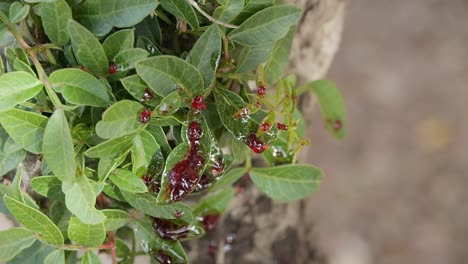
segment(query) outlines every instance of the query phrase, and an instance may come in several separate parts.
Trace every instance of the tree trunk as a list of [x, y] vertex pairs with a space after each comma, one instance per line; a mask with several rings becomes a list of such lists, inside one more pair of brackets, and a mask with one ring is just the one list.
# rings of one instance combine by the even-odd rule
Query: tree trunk
[[[305, 263], [309, 264], [318, 263], [326, 263], [317, 246], [317, 240], [313, 230], [313, 219], [305, 219], [305, 211], [307, 200], [284, 204], [274, 203], [254, 188], [249, 180], [244, 178], [241, 182], [244, 191], [237, 194], [217, 229], [208, 233], [204, 239], [189, 243], [190, 250], [189, 257], [195, 263], [212, 263], [223, 264], [238, 263], [248, 264], [268, 263], [289, 264]], [[345, 4], [343, 0], [288, 0], [303, 8], [304, 12], [297, 30], [297, 35], [293, 45], [293, 50], [290, 71], [297, 74], [299, 82], [304, 82], [324, 77], [339, 46], [344, 16]], [[303, 107], [304, 112], [308, 112], [310, 107]]]

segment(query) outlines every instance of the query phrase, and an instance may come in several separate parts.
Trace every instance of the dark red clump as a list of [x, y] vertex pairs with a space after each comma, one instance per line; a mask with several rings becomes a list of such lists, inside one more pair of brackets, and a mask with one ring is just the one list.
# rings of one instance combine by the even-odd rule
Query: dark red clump
[[199, 154], [192, 154], [190, 157], [190, 166], [196, 170], [198, 170], [202, 168], [204, 164], [205, 161], [203, 156]]
[[146, 109], [140, 113], [139, 118], [140, 122], [144, 123], [148, 123], [151, 119], [152, 112], [148, 109]]
[[174, 221], [171, 221], [166, 219], [154, 218], [153, 221], [153, 228], [154, 230], [161, 238], [169, 240], [177, 240], [182, 238], [186, 238], [189, 233], [190, 230], [189, 230], [187, 225], [183, 224], [179, 224]]
[[340, 120], [336, 120], [334, 123], [334, 127], [335, 131], [338, 131], [342, 129], [342, 121]]
[[257, 90], [257, 94], [261, 97], [263, 97], [265, 95], [266, 91], [266, 87], [263, 85], [259, 85]]
[[190, 142], [193, 143], [201, 139], [203, 134], [203, 131], [199, 123], [195, 121], [191, 121], [188, 127], [188, 133]]
[[286, 124], [281, 123], [277, 123], [277, 128], [280, 130], [284, 130], [284, 131], [288, 130], [288, 126], [284, 125]]
[[155, 193], [159, 193], [159, 192], [161, 188], [161, 181], [159, 180], [154, 180], [150, 187], [151, 192]]
[[206, 110], [206, 103], [204, 101], [204, 97], [200, 95], [193, 98], [191, 106], [192, 106], [192, 109], [202, 110]]
[[191, 160], [188, 158], [176, 164], [169, 174], [169, 184], [166, 195], [171, 201], [180, 201], [192, 191], [196, 185], [198, 181], [198, 170], [191, 166]]
[[109, 66], [109, 74], [112, 74], [110, 75], [117, 73], [118, 69], [116, 64], [114, 63], [110, 63]]
[[157, 255], [155, 255], [155, 259], [161, 264], [172, 264], [172, 258], [163, 251], [159, 250]]
[[212, 186], [213, 177], [212, 175], [208, 173], [204, 173], [200, 178], [200, 179], [196, 187], [195, 188], [194, 192], [200, 192], [206, 190]]
[[216, 245], [216, 241], [210, 241], [210, 245], [209, 243], [207, 250], [208, 255], [212, 256], [213, 257], [215, 256], [218, 250], [218, 246]]
[[260, 126], [261, 130], [266, 131], [268, 131], [271, 127], [271, 125], [267, 122], [262, 122]]
[[184, 216], [184, 212], [180, 211], [175, 211], [174, 215], [176, 218], [180, 218]]
[[206, 231], [210, 231], [214, 230], [220, 218], [220, 215], [218, 214], [208, 214], [204, 216], [202, 222], [204, 227]]
[[146, 186], [148, 187], [152, 185], [153, 181], [154, 181], [152, 177], [148, 175], [144, 175], [143, 177], [142, 175], [142, 179]]
[[146, 102], [154, 98], [154, 96], [152, 92], [149, 88], [146, 88], [144, 91], [142, 98], [141, 97], [141, 102]]
[[215, 177], [219, 177], [224, 171], [225, 165], [222, 161], [223, 160], [216, 160], [212, 166], [212, 173], [213, 173]]
[[265, 143], [258, 138], [255, 133], [253, 133], [249, 135], [246, 140], [246, 143], [252, 151], [258, 154], [264, 152], [268, 147]]

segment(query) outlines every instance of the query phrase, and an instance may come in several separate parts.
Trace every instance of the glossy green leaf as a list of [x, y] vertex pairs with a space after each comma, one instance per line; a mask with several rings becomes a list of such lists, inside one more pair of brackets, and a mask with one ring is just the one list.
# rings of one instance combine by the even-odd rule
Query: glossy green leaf
[[63, 250], [58, 249], [53, 251], [45, 258], [44, 263], [45, 264], [65, 264], [65, 251]]
[[50, 244], [56, 246], [60, 246], [64, 244], [64, 240], [62, 234], [58, 228], [48, 217], [38, 210], [26, 205], [7, 196], [5, 196], [4, 201], [7, 207], [11, 213], [15, 216], [16, 220], [30, 230], [39, 235], [40, 239], [45, 241]]
[[62, 183], [57, 177], [53, 176], [39, 176], [41, 177], [36, 177], [31, 180], [31, 185], [34, 190], [35, 191], [41, 195], [50, 199], [57, 200], [63, 200], [64, 198], [64, 194], [62, 191]]
[[142, 193], [147, 192], [147, 188], [145, 184], [142, 179], [136, 176], [136, 175], [129, 171], [121, 169], [116, 169], [109, 177], [110, 180], [117, 186], [122, 190], [133, 193]]
[[183, 247], [179, 241], [175, 242], [167, 240], [162, 239], [157, 235], [155, 235], [151, 222], [147, 219], [138, 219], [131, 222], [131, 226], [135, 231], [135, 240], [139, 242], [139, 246], [141, 247], [144, 252], [149, 253], [156, 249], [161, 249], [171, 256], [174, 263], [190, 263]]
[[63, 108], [57, 108], [49, 119], [44, 134], [42, 147], [44, 158], [47, 164], [57, 177], [61, 180], [71, 179], [75, 177], [76, 165], [73, 144], [70, 129]]
[[142, 124], [139, 120], [139, 114], [145, 109], [140, 103], [133, 101], [127, 100], [123, 100], [114, 104], [105, 111], [102, 117], [102, 120], [96, 124], [96, 134], [102, 138], [109, 139], [116, 138], [125, 135], [129, 134], [136, 130], [142, 126]]
[[31, 246], [36, 240], [34, 233], [29, 230], [22, 228], [11, 228], [0, 232], [0, 261], [7, 261], [13, 258], [23, 250]]
[[239, 26], [241, 27], [230, 32], [229, 37], [231, 40], [245, 46], [259, 46], [267, 43], [276, 41], [285, 36], [291, 26], [297, 23], [301, 15], [301, 9], [300, 9], [294, 5], [279, 5], [266, 8], [252, 16]]
[[120, 28], [132, 27], [154, 11], [158, 4], [158, 1], [152, 0], [134, 0], [130, 1], [112, 0], [87, 0], [76, 7], [74, 11], [77, 20], [91, 30], [96, 36], [103, 36], [110, 32], [113, 26]]
[[266, 64], [265, 69], [265, 73], [267, 77], [267, 82], [270, 84], [275, 84], [283, 75], [289, 63], [289, 58], [293, 40], [295, 33], [296, 27], [291, 27], [288, 33], [281, 39], [276, 42], [274, 46], [271, 54]]
[[236, 61], [235, 62], [236, 66], [234, 70], [235, 72], [244, 73], [251, 72], [255, 70], [258, 66], [258, 65], [263, 63], [267, 61], [272, 51], [273, 47], [273, 43], [270, 43], [256, 47], [252, 47], [242, 46], [235, 54]]
[[14, 2], [10, 5], [9, 14], [9, 20], [14, 24], [18, 23], [25, 19], [28, 14], [30, 10], [30, 6], [28, 5], [24, 5], [19, 2]]
[[87, 150], [85, 153], [85, 155], [91, 158], [113, 158], [122, 154], [128, 151], [131, 147], [132, 141], [138, 132], [135, 132], [130, 134], [115, 138], [111, 140], [108, 140]]
[[133, 142], [132, 153], [132, 170], [134, 174], [138, 176], [142, 176], [146, 171], [149, 166], [154, 154], [157, 152], [161, 152], [160, 148], [158, 144], [154, 138], [152, 134], [146, 131], [142, 131], [138, 136], [136, 136]]
[[193, 215], [198, 216], [205, 214], [212, 214], [214, 213], [219, 214], [223, 214], [226, 209], [229, 205], [235, 194], [235, 188], [228, 188], [226, 189], [211, 195], [205, 197], [199, 201], [193, 211]]
[[182, 103], [182, 101], [178, 93], [179, 92], [174, 91], [162, 99], [160, 104], [155, 108], [154, 112], [158, 115], [162, 116], [166, 116], [174, 114], [180, 107]]
[[76, 57], [80, 63], [84, 66], [91, 72], [99, 76], [104, 76], [108, 75], [109, 69], [109, 63], [104, 50], [98, 39], [86, 28], [74, 20], [70, 20], [68, 23], [68, 29], [71, 39], [73, 45], [73, 49]]
[[81, 264], [100, 264], [102, 263], [99, 257], [91, 251], [86, 251], [86, 252], [83, 256], [81, 262]]
[[134, 68], [136, 63], [141, 60], [146, 58], [149, 54], [146, 50], [139, 48], [134, 48], [130, 49], [124, 50], [120, 52], [114, 57], [114, 61], [121, 72], [122, 71], [129, 70]]
[[125, 211], [121, 210], [113, 209], [106, 209], [101, 211], [105, 216], [104, 224], [106, 229], [106, 231], [111, 231], [116, 230], [126, 225], [131, 221], [131, 217], [129, 213]]
[[222, 5], [217, 8], [216, 9], [213, 15], [214, 18], [216, 18], [221, 21], [225, 22], [229, 22], [237, 16], [243, 10], [244, 6], [244, 0], [226, 0]]
[[8, 133], [15, 141], [18, 144], [23, 148], [33, 153], [38, 154], [42, 153], [42, 142], [47, 121], [47, 117], [31, 112], [13, 108], [7, 111], [0, 112], [0, 123]]
[[125, 29], [117, 31], [116, 32], [107, 37], [103, 43], [103, 47], [107, 56], [107, 58], [114, 58], [116, 55], [125, 50], [130, 49], [134, 47], [134, 29]]
[[0, 76], [0, 112], [7, 110], [13, 107], [18, 104], [26, 101], [37, 95], [40, 91], [44, 85], [37, 78], [30, 74], [25, 72], [10, 72]]
[[70, 239], [79, 245], [85, 246], [90, 248], [94, 248], [100, 246], [105, 239], [106, 235], [104, 223], [103, 222], [96, 224], [86, 224], [82, 222], [76, 217], [72, 217], [69, 222], [68, 233]]
[[212, 189], [213, 191], [228, 187], [230, 187], [237, 181], [247, 172], [246, 168], [242, 167], [240, 168], [236, 168], [229, 171], [221, 177], [219, 181], [217, 181]]
[[65, 0], [58, 0], [54, 1], [43, 2], [41, 5], [41, 13], [42, 23], [45, 32], [49, 38], [52, 42], [58, 45], [64, 45], [68, 43], [70, 39], [69, 34], [67, 30], [68, 21], [72, 18], [72, 13], [70, 8]]
[[346, 112], [344, 102], [341, 93], [333, 82], [326, 80], [320, 80], [309, 83], [305, 87], [313, 92], [317, 99], [322, 116], [328, 131], [337, 138], [342, 138], [346, 135], [347, 131]]
[[62, 94], [66, 101], [73, 104], [80, 105], [87, 105], [97, 107], [105, 107], [111, 102], [105, 86], [96, 78], [90, 74], [82, 70], [69, 68], [70, 69], [63, 69], [55, 71], [50, 75], [49, 80], [52, 84], [54, 89]]
[[246, 20], [254, 14], [262, 10], [275, 4], [275, 0], [245, 0], [245, 5], [240, 14], [235, 17], [230, 23], [236, 24], [236, 25], [240, 24]]
[[216, 24], [213, 24], [202, 34], [193, 47], [188, 56], [189, 62], [193, 64], [199, 70], [203, 77], [204, 81], [206, 87], [209, 87], [212, 83], [215, 77], [216, 70], [217, 70], [220, 58], [222, 46], [220, 30]]
[[94, 191], [88, 179], [83, 175], [79, 175], [74, 182], [63, 182], [62, 189], [65, 194], [65, 203], [69, 211], [79, 218], [81, 222], [92, 225], [100, 223], [104, 221], [104, 215], [99, 211], [95, 209], [96, 196]]
[[160, 3], [162, 7], [170, 13], [172, 14], [179, 19], [186, 21], [193, 29], [197, 29], [199, 26], [197, 15], [191, 5], [185, 0], [160, 0]]
[[280, 202], [286, 202], [301, 199], [313, 193], [317, 188], [323, 176], [323, 172], [319, 169], [310, 165], [295, 164], [293, 165], [285, 165], [268, 168], [253, 168], [250, 172], [250, 177], [257, 187], [269, 197]]
[[122, 84], [129, 94], [139, 101], [144, 101], [144, 103], [153, 106], [157, 106], [162, 98], [156, 94], [152, 92], [153, 98], [149, 100], [143, 100], [145, 92], [147, 92], [145, 90], [149, 89], [149, 86], [137, 75], [132, 75], [121, 79], [120, 80]]
[[203, 94], [204, 88], [203, 78], [198, 70], [194, 66], [183, 60], [174, 56], [162, 55], [143, 60], [137, 63], [136, 66], [137, 74], [144, 80], [155, 93], [161, 96], [165, 96], [180, 87], [185, 94], [189, 97], [192, 97]]
[[174, 203], [165, 205], [161, 205], [157, 203], [157, 199], [152, 195], [148, 193], [140, 194], [133, 194], [125, 191], [121, 191], [122, 195], [124, 196], [126, 201], [133, 207], [151, 216], [166, 219], [177, 219], [176, 215], [175, 217], [176, 212], [180, 212], [183, 216], [179, 218], [189, 223], [193, 220], [192, 209], [188, 206], [183, 203]]

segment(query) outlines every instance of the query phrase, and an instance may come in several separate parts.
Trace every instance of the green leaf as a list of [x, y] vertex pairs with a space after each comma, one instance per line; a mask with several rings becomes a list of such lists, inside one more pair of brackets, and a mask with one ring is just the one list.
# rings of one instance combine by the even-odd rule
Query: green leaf
[[41, 242], [37, 240], [37, 241], [33, 243], [33, 245], [28, 248], [25, 249], [21, 252], [14, 258], [7, 262], [9, 264], [29, 264], [44, 263], [45, 259], [55, 248], [47, 244]]
[[164, 155], [164, 157], [167, 157], [172, 150], [172, 149], [168, 142], [166, 134], [161, 126], [155, 126], [150, 122], [146, 128], [147, 131], [151, 133], [157, 142], [161, 149]]
[[137, 133], [137, 130], [136, 132], [109, 140], [106, 141], [89, 149], [85, 153], [85, 155], [91, 158], [111, 158], [116, 157], [126, 152], [130, 149], [132, 142]]
[[239, 29], [235, 29], [229, 33], [229, 38], [233, 41], [246, 46], [259, 46], [267, 43], [276, 41], [285, 36], [291, 26], [297, 23], [301, 15], [301, 9], [300, 9], [294, 5], [279, 5], [266, 8], [252, 16], [240, 25]]
[[172, 14], [179, 19], [186, 21], [193, 29], [197, 29], [199, 26], [197, 15], [191, 5], [185, 0], [160, 0], [160, 3], [162, 7], [170, 13]]
[[106, 231], [113, 231], [118, 229], [128, 224], [131, 220], [131, 218], [128, 212], [122, 210], [112, 209], [106, 209], [101, 211], [105, 216], [104, 225], [105, 225]]
[[[344, 102], [341, 93], [333, 82], [326, 80], [318, 80], [305, 85], [305, 89], [309, 89], [313, 92], [317, 99], [322, 116], [328, 131], [337, 138], [342, 138], [346, 135], [347, 131], [346, 112]], [[299, 88], [299, 90], [303, 87]]]
[[164, 97], [175, 90], [180, 86], [186, 95], [191, 98], [195, 96], [203, 94], [204, 88], [203, 78], [198, 70], [194, 66], [183, 60], [173, 56], [163, 55], [146, 59], [141, 61], [136, 64], [136, 70], [138, 75], [143, 79], [156, 94]]
[[7, 261], [13, 258], [23, 250], [31, 246], [36, 240], [34, 233], [29, 230], [22, 228], [11, 228], [0, 232], [0, 261]]
[[268, 168], [253, 168], [250, 172], [250, 177], [257, 187], [269, 197], [280, 202], [287, 202], [301, 199], [313, 193], [317, 188], [320, 181], [323, 176], [323, 172], [319, 169], [310, 165], [305, 165], [295, 164], [293, 165], [285, 165]]
[[4, 128], [17, 144], [28, 151], [39, 155], [42, 151], [42, 142], [47, 122], [47, 117], [35, 113], [14, 108], [4, 112], [0, 112], [0, 122]]
[[56, 246], [60, 246], [64, 244], [64, 240], [62, 234], [58, 228], [48, 217], [38, 210], [26, 205], [7, 196], [4, 196], [4, 201], [7, 207], [14, 216], [15, 216], [16, 220], [30, 230], [39, 235], [40, 239], [45, 241], [50, 244]]
[[[138, 75], [132, 75], [121, 79], [120, 80], [122, 84], [129, 94], [139, 101], [143, 101], [142, 100], [146, 91], [149, 87]], [[156, 106], [159, 102], [161, 99], [161, 97], [155, 94], [153, 94], [153, 98], [143, 103], [153, 106]]]
[[217, 181], [211, 190], [215, 191], [226, 187], [230, 187], [238, 180], [247, 172], [246, 168], [242, 167], [240, 168], [236, 168], [231, 170], [221, 177], [219, 181]]
[[137, 36], [142, 37], [153, 43], [157, 43], [159, 45], [163, 44], [162, 43], [162, 33], [158, 20], [157, 16], [147, 16], [142, 22], [137, 24], [135, 28]]
[[6, 153], [1, 150], [0, 151], [0, 175], [4, 175], [15, 168], [25, 157], [26, 153], [23, 149], [17, 151], [9, 153]]
[[32, 98], [38, 94], [41, 90], [43, 86], [42, 82], [32, 75], [28, 73], [24, 72], [10, 72], [0, 76], [0, 112], [7, 110], [13, 107], [18, 104], [26, 101]]
[[24, 5], [19, 2], [15, 2], [10, 5], [9, 14], [9, 20], [14, 24], [18, 23], [25, 19], [29, 12], [30, 8], [30, 6], [28, 5]]
[[64, 199], [64, 195], [62, 191], [62, 183], [57, 177], [53, 176], [39, 176], [41, 177], [36, 177], [31, 180], [31, 185], [34, 190], [41, 195], [50, 199], [57, 200], [62, 200]]
[[164, 116], [172, 115], [173, 114], [178, 111], [182, 103], [182, 101], [177, 91], [174, 91], [162, 99], [160, 104], [156, 107], [155, 111], [157, 115]]
[[148, 193], [138, 194], [133, 194], [122, 190], [122, 194], [127, 202], [133, 207], [151, 216], [159, 218], [168, 219], [177, 219], [176, 215], [175, 217], [176, 212], [181, 212], [183, 216], [179, 219], [181, 219], [188, 223], [192, 222], [193, 219], [192, 210], [189, 206], [179, 202], [165, 205], [158, 205], [156, 197]]
[[68, 68], [70, 69], [63, 69], [55, 71], [50, 75], [49, 80], [52, 84], [54, 89], [62, 94], [65, 99], [70, 103], [80, 105], [87, 105], [97, 107], [105, 107], [111, 102], [105, 86], [96, 78], [92, 75], [82, 70]]
[[68, 21], [72, 19], [72, 13], [70, 8], [65, 0], [58, 0], [54, 1], [43, 2], [41, 5], [41, 13], [42, 23], [45, 32], [49, 38], [52, 42], [58, 45], [64, 45], [68, 43], [70, 39], [69, 34], [67, 30]]
[[68, 29], [72, 42], [75, 55], [79, 62], [84, 66], [91, 72], [99, 76], [107, 76], [109, 71], [109, 63], [104, 50], [102, 46], [96, 37], [84, 27], [75, 21], [71, 19], [68, 23]]
[[217, 70], [220, 58], [222, 45], [221, 38], [220, 30], [216, 24], [213, 24], [202, 34], [193, 47], [188, 56], [189, 60], [194, 66], [198, 68], [204, 79], [205, 86], [208, 87], [211, 85], [215, 77], [216, 70]]
[[99, 257], [91, 251], [86, 251], [86, 252], [82, 258], [81, 263], [82, 264], [100, 264], [102, 263]]
[[230, 23], [238, 25], [239, 24], [246, 20], [254, 14], [257, 13], [262, 10], [275, 4], [275, 0], [245, 0], [245, 5], [240, 14], [235, 17]]
[[67, 209], [80, 219], [81, 222], [92, 225], [100, 223], [104, 221], [104, 215], [94, 207], [96, 200], [96, 196], [94, 191], [87, 177], [83, 175], [79, 175], [74, 182], [63, 182], [62, 189], [65, 194], [65, 202]]
[[114, 58], [116, 55], [125, 50], [130, 49], [134, 47], [134, 29], [124, 29], [116, 32], [112, 34], [108, 37], [106, 39], [103, 43], [103, 47], [107, 56], [107, 58]]
[[190, 263], [183, 247], [179, 241], [175, 242], [162, 239], [157, 235], [155, 235], [151, 222], [147, 219], [138, 219], [131, 222], [131, 226], [134, 231], [135, 235], [135, 240], [139, 242], [139, 246], [147, 253], [151, 253], [151, 252], [159, 249], [164, 251], [164, 252], [172, 257], [173, 263]]
[[147, 188], [145, 184], [142, 179], [138, 177], [131, 172], [126, 170], [120, 169], [116, 169], [109, 177], [110, 180], [117, 186], [122, 190], [133, 193], [143, 193], [147, 192]]
[[146, 50], [138, 48], [131, 48], [133, 49], [129, 49], [122, 51], [115, 56], [114, 61], [117, 65], [121, 71], [129, 70], [134, 68], [136, 63], [141, 60], [146, 58], [149, 54]]
[[75, 177], [76, 165], [73, 143], [69, 126], [63, 108], [57, 108], [50, 118], [45, 129], [42, 148], [45, 160], [47, 164], [57, 177], [61, 180], [71, 179]]
[[225, 0], [221, 7], [216, 8], [215, 13], [214, 11], [213, 17], [224, 22], [229, 22], [233, 19], [241, 12], [244, 7], [244, 0]]
[[146, 131], [142, 131], [138, 136], [136, 136], [133, 142], [132, 153], [132, 171], [136, 176], [141, 176], [145, 173], [151, 162], [154, 154], [157, 152], [161, 152], [160, 148], [156, 141], [152, 135], [152, 134]]
[[45, 258], [44, 263], [45, 264], [65, 264], [65, 251], [63, 250], [58, 249], [53, 251]]
[[256, 47], [252, 47], [242, 46], [238, 51], [236, 55], [236, 67], [233, 71], [240, 73], [244, 73], [251, 72], [257, 68], [259, 64], [266, 62], [272, 51], [273, 47], [273, 43], [269, 43], [267, 44]]
[[106, 237], [105, 227], [103, 222], [96, 224], [86, 224], [80, 221], [80, 219], [74, 216], [70, 220], [69, 224], [68, 231], [69, 238], [77, 244], [91, 248], [95, 248], [100, 246]]
[[210, 214], [214, 213], [219, 214], [223, 214], [223, 213], [229, 205], [235, 194], [234, 188], [229, 188], [211, 195], [205, 197], [199, 201], [193, 211], [193, 215], [198, 216], [205, 214]]
[[275, 84], [283, 75], [289, 63], [289, 58], [296, 27], [291, 27], [289, 31], [286, 36], [276, 42], [274, 46], [271, 54], [269, 58], [265, 67], [265, 73], [267, 77], [267, 82], [270, 84]]
[[152, 0], [137, 0], [129, 1], [107, 0], [87, 0], [76, 7], [74, 11], [77, 20], [92, 31], [96, 36], [103, 36], [110, 32], [113, 26], [120, 28], [132, 27], [154, 11], [158, 4], [158, 1]]
[[105, 111], [102, 117], [102, 120], [96, 124], [96, 132], [99, 137], [106, 139], [111, 139], [119, 137], [125, 135], [129, 134], [140, 128], [143, 124], [139, 120], [139, 114], [145, 109], [140, 103], [133, 101], [127, 100], [123, 100], [114, 104]]

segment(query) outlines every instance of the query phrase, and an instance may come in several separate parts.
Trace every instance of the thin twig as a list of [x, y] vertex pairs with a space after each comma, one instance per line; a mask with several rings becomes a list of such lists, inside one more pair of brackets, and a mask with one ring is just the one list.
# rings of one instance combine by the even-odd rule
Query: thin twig
[[230, 28], [236, 29], [240, 26], [229, 24], [214, 18], [207, 13], [193, 0], [188, 0], [188, 2], [204, 16], [210, 21], [225, 27]]

